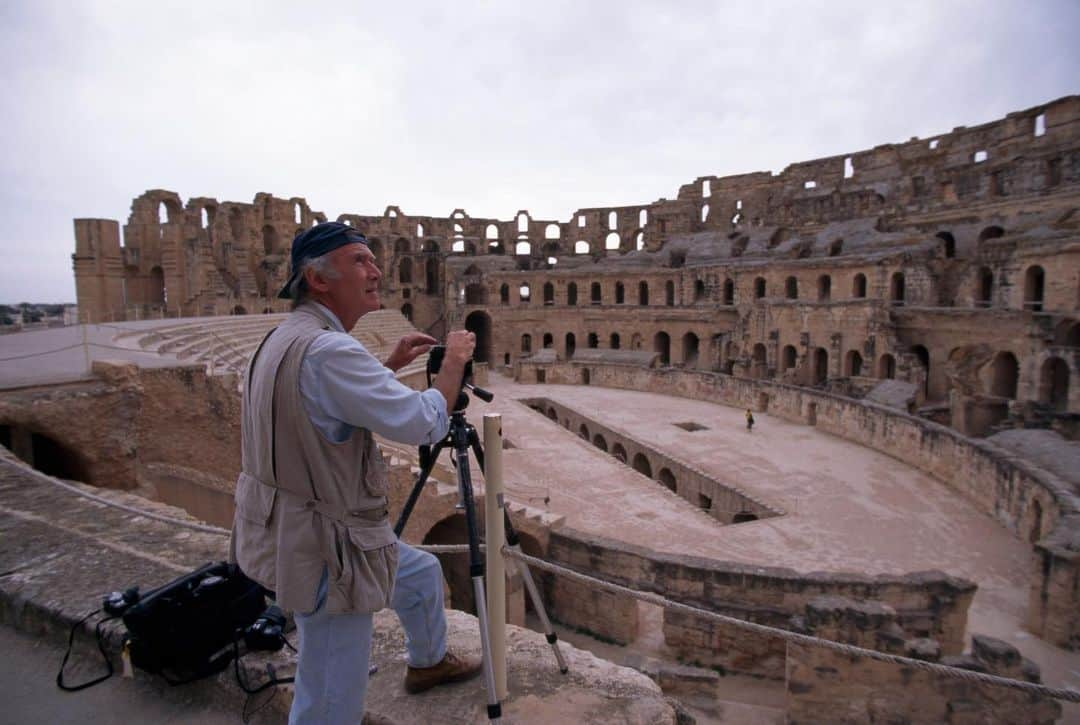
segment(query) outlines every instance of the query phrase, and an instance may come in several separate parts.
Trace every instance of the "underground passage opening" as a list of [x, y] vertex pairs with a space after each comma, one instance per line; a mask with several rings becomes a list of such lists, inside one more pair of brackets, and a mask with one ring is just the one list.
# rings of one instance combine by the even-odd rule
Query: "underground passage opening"
[[[434, 555], [439, 559], [450, 594], [447, 606], [475, 615], [475, 598], [471, 579], [469, 575], [469, 554], [464, 553], [440, 554]], [[437, 523], [425, 536], [422, 543], [426, 545], [459, 545], [468, 543], [466, 522], [464, 514], [455, 514]]]
[[688, 432], [693, 432], [705, 430], [708, 430], [708, 427], [692, 421], [682, 422], [672, 424]]
[[0, 427], [0, 442], [19, 458], [42, 473], [61, 479], [94, 484], [91, 480], [86, 462], [80, 454], [66, 445], [47, 435], [25, 429], [19, 426], [5, 425]]

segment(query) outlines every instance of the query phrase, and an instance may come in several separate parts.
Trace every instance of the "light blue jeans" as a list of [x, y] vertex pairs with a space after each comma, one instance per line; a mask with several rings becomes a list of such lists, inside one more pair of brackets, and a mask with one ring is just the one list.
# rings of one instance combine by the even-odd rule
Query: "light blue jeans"
[[[294, 696], [289, 718], [290, 725], [312, 723], [327, 724], [358, 725], [363, 717], [372, 637], [372, 614], [326, 614], [325, 607], [327, 588], [327, 573], [325, 568], [319, 585], [315, 611], [295, 616], [300, 642]], [[444, 610], [442, 571], [438, 559], [431, 554], [418, 550], [398, 541], [399, 561], [391, 603], [404, 629], [408, 664], [414, 667], [430, 667], [441, 661], [446, 652], [446, 620]]]

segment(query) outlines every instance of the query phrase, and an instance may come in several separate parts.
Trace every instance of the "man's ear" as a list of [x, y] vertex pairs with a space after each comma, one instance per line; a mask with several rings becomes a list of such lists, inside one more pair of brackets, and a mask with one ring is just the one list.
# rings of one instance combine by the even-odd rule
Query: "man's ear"
[[308, 267], [304, 272], [304, 276], [308, 289], [314, 292], [325, 292], [328, 288], [328, 284], [324, 277], [314, 268]]

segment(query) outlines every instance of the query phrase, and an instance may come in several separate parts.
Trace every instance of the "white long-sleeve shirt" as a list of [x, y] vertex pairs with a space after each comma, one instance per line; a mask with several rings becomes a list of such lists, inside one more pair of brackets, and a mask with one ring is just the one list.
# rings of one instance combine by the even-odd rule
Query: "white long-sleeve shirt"
[[357, 340], [347, 333], [336, 316], [324, 306], [320, 305], [334, 325], [335, 332], [321, 335], [311, 344], [301, 364], [300, 391], [305, 409], [313, 425], [329, 442], [340, 443], [348, 439], [358, 426], [390, 439], [411, 445], [432, 445], [445, 438], [449, 427], [446, 400], [435, 387], [419, 392], [404, 385]]

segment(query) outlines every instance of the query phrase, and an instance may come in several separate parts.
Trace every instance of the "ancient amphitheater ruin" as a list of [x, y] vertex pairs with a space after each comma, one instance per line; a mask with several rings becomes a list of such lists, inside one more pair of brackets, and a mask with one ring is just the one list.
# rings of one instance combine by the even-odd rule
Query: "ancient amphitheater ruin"
[[[470, 419], [495, 410], [504, 416], [507, 492], [528, 553], [576, 571], [731, 617], [891, 653], [1080, 692], [1080, 210], [1080, 96], [1069, 96], [983, 125], [788, 166], [783, 172], [700, 177], [679, 188], [673, 200], [574, 211], [567, 220], [475, 218], [459, 208], [446, 217], [417, 216], [391, 205], [378, 217], [344, 213], [335, 218], [365, 232], [383, 270], [383, 310], [364, 318], [352, 333], [377, 355], [387, 355], [400, 333], [415, 328], [438, 335], [463, 326], [478, 333], [478, 374], [497, 395], [493, 403], [472, 402]], [[0, 394], [0, 441], [26, 464], [117, 497], [133, 492], [223, 527], [231, 521], [231, 487], [239, 464], [237, 380], [254, 346], [287, 312], [274, 294], [288, 275], [288, 249], [294, 233], [328, 218], [301, 199], [259, 194], [248, 204], [153, 190], [134, 199], [128, 222], [76, 219], [74, 266], [83, 333], [71, 344], [72, 368], [34, 376], [32, 350]], [[544, 600], [571, 642], [648, 673], [701, 720], [823, 722], [1045, 722], [1080, 717], [1080, 704], [787, 642], [545, 573]], [[450, 470], [429, 485], [405, 536], [423, 543], [460, 543], [466, 537]], [[452, 605], [468, 612], [473, 605], [462, 558], [443, 554]], [[415, 476], [415, 452], [386, 443], [399, 505]], [[532, 622], [517, 579], [508, 586], [511, 622]], [[32, 469], [7, 456], [4, 480], [26, 480]], [[423, 385], [422, 360], [399, 374], [409, 385]], [[747, 409], [758, 419], [752, 432], [743, 423]]]

